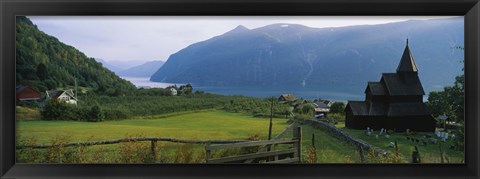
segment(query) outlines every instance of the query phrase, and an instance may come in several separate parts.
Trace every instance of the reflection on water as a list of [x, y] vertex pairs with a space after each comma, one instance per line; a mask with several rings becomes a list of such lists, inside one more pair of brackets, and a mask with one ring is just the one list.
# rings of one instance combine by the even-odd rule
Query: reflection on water
[[[323, 99], [327, 99], [335, 101], [341, 101], [345, 102], [349, 100], [364, 100], [364, 94], [356, 94], [348, 92], [337, 92], [341, 90], [326, 90], [304, 89], [281, 89], [277, 88], [273, 89], [260, 88], [248, 87], [203, 87], [193, 85], [194, 91], [201, 90], [210, 93], [228, 95], [238, 95], [258, 97], [277, 97], [283, 94], [287, 93], [294, 94], [298, 98], [302, 98], [311, 100], [320, 98]], [[131, 82], [139, 88], [141, 87], [148, 88], [164, 88], [169, 86], [174, 85], [173, 83], [165, 83], [155, 82], [149, 81], [149, 78], [133, 77], [120, 77]], [[175, 84], [178, 86], [183, 84]]]
[[[165, 88], [169, 86], [176, 85], [172, 83], [165, 83], [155, 82], [149, 81], [149, 78], [147, 77], [127, 77], [121, 76], [121, 78], [127, 80], [131, 82], [138, 88]], [[178, 86], [183, 84], [176, 84]]]

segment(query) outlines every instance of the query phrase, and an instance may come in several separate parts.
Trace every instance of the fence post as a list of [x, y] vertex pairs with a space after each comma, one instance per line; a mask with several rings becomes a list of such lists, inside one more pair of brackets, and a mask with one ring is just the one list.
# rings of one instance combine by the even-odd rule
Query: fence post
[[361, 163], [364, 163], [365, 161], [364, 151], [363, 146], [360, 146], [360, 152], [359, 150]]
[[441, 163], [444, 163], [444, 154], [442, 150], [442, 144], [440, 143], [439, 147], [440, 151]]
[[399, 153], [397, 141], [396, 139], [394, 145], [395, 143], [395, 154], [397, 158], [399, 155]]
[[205, 147], [206, 153], [206, 162], [207, 164], [210, 159], [211, 155], [211, 151], [209, 147], [210, 146], [210, 142], [209, 142], [205, 144], [207, 145]]
[[294, 138], [297, 138], [298, 140], [298, 142], [297, 142], [295, 147], [297, 148], [297, 156], [293, 156], [299, 158], [299, 163], [301, 163], [302, 153], [301, 155], [302, 149], [302, 129], [301, 127], [297, 127], [295, 131], [294, 129]]
[[421, 163], [421, 160], [420, 153], [417, 146], [415, 146], [415, 149], [412, 153], [412, 163]]
[[154, 162], [158, 161], [157, 160], [157, 140], [151, 140], [151, 154], [152, 152]]
[[316, 148], [315, 143], [315, 136], [313, 132], [312, 135], [312, 144], [313, 148]]

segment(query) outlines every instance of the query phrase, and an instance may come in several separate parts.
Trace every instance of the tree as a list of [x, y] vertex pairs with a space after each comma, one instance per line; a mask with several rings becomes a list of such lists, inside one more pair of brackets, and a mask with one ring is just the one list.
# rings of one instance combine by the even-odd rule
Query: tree
[[104, 118], [104, 114], [99, 106], [99, 105], [95, 104], [97, 105], [92, 106], [90, 110], [89, 120], [88, 118], [87, 121], [94, 122], [104, 121], [103, 120]]
[[178, 94], [181, 95], [188, 95], [192, 94], [193, 88], [191, 84], [187, 84], [185, 85], [181, 85], [178, 89]]
[[[438, 91], [430, 92], [429, 95], [427, 105], [432, 112], [435, 117], [443, 114], [447, 116], [451, 120], [459, 123], [458, 129], [454, 132], [458, 135], [455, 139], [455, 144], [458, 150], [464, 150], [464, 99], [465, 95], [464, 88], [465, 82], [464, 75], [456, 76], [453, 86], [448, 86], [444, 87], [443, 91]], [[457, 49], [463, 50], [463, 47], [457, 47]]]
[[45, 107], [44, 110], [41, 111], [42, 118], [46, 120], [64, 120], [69, 118], [70, 115], [71, 117], [71, 112], [67, 105], [63, 102], [53, 99], [47, 102]]
[[330, 112], [333, 113], [335, 113], [344, 114], [345, 104], [342, 102], [334, 102], [330, 108]]
[[462, 76], [457, 76], [454, 85], [445, 87], [443, 91], [434, 91], [429, 93], [428, 102], [426, 103], [429, 108], [434, 116], [443, 115], [443, 114], [447, 116], [452, 120], [458, 122], [464, 122], [464, 75], [460, 75]]
[[41, 81], [45, 81], [45, 80], [47, 77], [47, 69], [45, 65], [46, 64], [40, 63], [41, 64], [37, 65], [36, 73], [39, 80], [40, 79]]
[[306, 103], [308, 104], [304, 104], [302, 107], [302, 113], [305, 114], [309, 114], [313, 115], [315, 111], [315, 106], [311, 103]]

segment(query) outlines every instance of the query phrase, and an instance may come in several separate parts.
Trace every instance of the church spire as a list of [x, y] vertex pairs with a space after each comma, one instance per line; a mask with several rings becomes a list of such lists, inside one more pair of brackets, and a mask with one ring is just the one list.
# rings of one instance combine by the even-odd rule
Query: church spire
[[418, 72], [417, 66], [414, 59], [412, 54], [409, 48], [409, 42], [407, 37], [406, 42], [406, 46], [403, 54], [399, 64], [397, 68], [397, 73], [400, 72]]

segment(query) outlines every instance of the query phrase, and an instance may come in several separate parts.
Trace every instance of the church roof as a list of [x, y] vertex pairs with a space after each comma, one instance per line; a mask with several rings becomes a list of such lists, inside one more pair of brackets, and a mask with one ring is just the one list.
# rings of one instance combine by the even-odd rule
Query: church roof
[[408, 83], [406, 83], [404, 79], [403, 81], [401, 78], [398, 74], [394, 73], [383, 73], [382, 75], [382, 79], [384, 82], [387, 89], [389, 95], [392, 96], [419, 95], [423, 95], [425, 94], [419, 78], [417, 75], [409, 76]]
[[388, 116], [394, 117], [397, 116], [414, 116], [425, 115], [429, 115], [431, 114], [424, 103], [392, 103], [389, 105], [388, 112]]
[[380, 96], [387, 95], [387, 92], [384, 86], [385, 85], [380, 82], [368, 82], [367, 88], [365, 92], [367, 92], [368, 89], [370, 91], [372, 95], [378, 95]]
[[412, 54], [409, 48], [408, 43], [408, 38], [407, 41], [406, 46], [399, 64], [397, 68], [397, 72], [418, 72], [418, 69]]
[[387, 115], [388, 108], [388, 104], [382, 103], [374, 103], [366, 101], [348, 101], [348, 104], [354, 115], [361, 116], [383, 116]]
[[366, 101], [348, 101], [348, 106], [352, 111], [353, 115], [358, 116], [386, 116], [390, 117], [409, 116], [417, 116], [430, 115], [430, 112], [424, 103], [392, 103], [388, 104], [382, 103], [374, 103]]
[[360, 116], [368, 116], [369, 112], [368, 111], [368, 103], [365, 101], [348, 101], [347, 107], [349, 107], [352, 111], [353, 115]]

